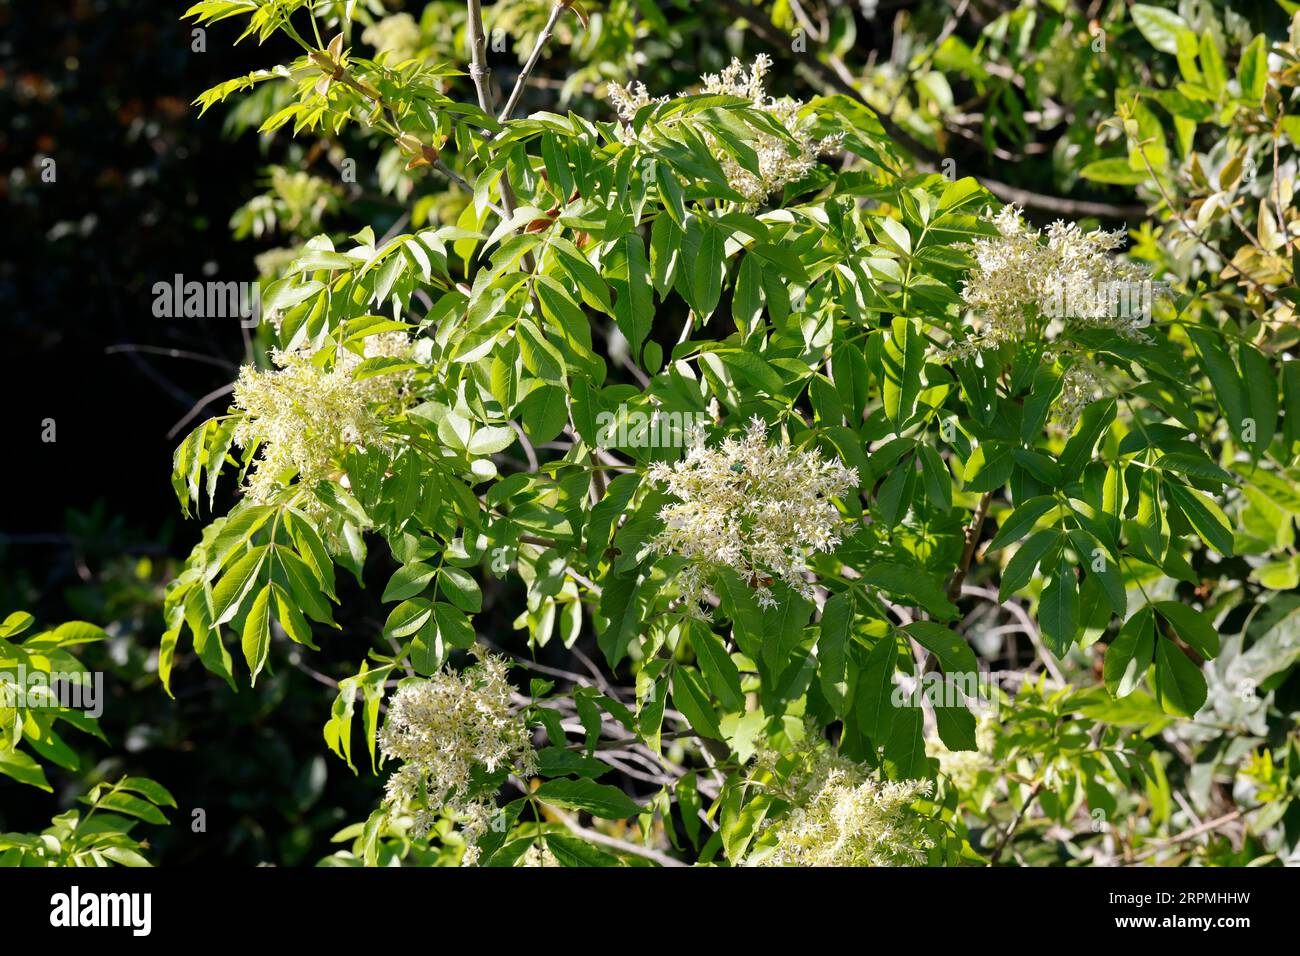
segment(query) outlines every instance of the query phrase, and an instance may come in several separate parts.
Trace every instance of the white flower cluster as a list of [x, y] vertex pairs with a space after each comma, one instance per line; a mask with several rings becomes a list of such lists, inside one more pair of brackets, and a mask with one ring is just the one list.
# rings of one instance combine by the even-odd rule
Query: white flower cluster
[[809, 599], [813, 590], [805, 578], [809, 553], [831, 551], [840, 544], [843, 521], [831, 499], [857, 488], [858, 473], [837, 460], [825, 460], [817, 450], [799, 451], [783, 441], [769, 446], [763, 421], [755, 416], [742, 439], [727, 437], [718, 447], [706, 447], [701, 430], [693, 432], [685, 458], [671, 466], [658, 461], [650, 466], [649, 477], [678, 499], [659, 511], [665, 526], [650, 545], [659, 554], [684, 556], [689, 562], [678, 579], [684, 598], [693, 609], [703, 604], [708, 574], [721, 568], [732, 568], [755, 588], [758, 602], [766, 608], [776, 604], [769, 587], [775, 576]]
[[609, 83], [608, 95], [620, 118], [626, 122], [632, 122], [640, 109], [651, 104], [662, 104], [668, 102], [669, 96], [652, 97], [644, 83], [637, 81], [625, 87], [615, 83]]
[[[760, 54], [748, 69], [736, 58], [720, 73], [702, 76], [703, 93], [738, 97], [750, 100], [755, 108], [769, 115], [789, 133], [794, 143], [776, 135], [757, 131], [753, 146], [758, 158], [758, 174], [742, 166], [706, 132], [705, 137], [722, 166], [731, 187], [744, 197], [748, 208], [754, 209], [787, 184], [802, 179], [815, 165], [819, 156], [839, 150], [843, 137], [839, 135], [813, 140], [798, 117], [803, 102], [789, 97], [777, 98], [766, 94], [765, 79], [773, 63], [769, 57]], [[667, 102], [667, 98], [652, 98], [643, 84], [637, 83], [625, 88], [611, 83], [609, 90], [610, 98], [622, 119], [630, 122], [641, 107], [649, 104]]]
[[[258, 448], [259, 457], [248, 477], [247, 494], [258, 503], [270, 502], [278, 490], [296, 476], [306, 485], [330, 477], [337, 469], [339, 460], [351, 446], [381, 442], [383, 433], [374, 409], [399, 400], [409, 376], [399, 374], [377, 375], [354, 382], [353, 374], [364, 358], [341, 348], [328, 370], [304, 350], [271, 353], [276, 369], [263, 371], [247, 365], [241, 369], [234, 390], [234, 406], [244, 413], [234, 432], [233, 443], [242, 448]], [[410, 357], [413, 347], [411, 340], [400, 331], [369, 336], [365, 341], [365, 357]]]
[[1076, 355], [1074, 362], [1063, 375], [1061, 391], [1054, 404], [1054, 418], [1066, 435], [1072, 432], [1083, 409], [1099, 398], [1104, 389], [1105, 383], [1097, 366], [1082, 355]]
[[378, 739], [384, 757], [404, 762], [386, 784], [386, 806], [414, 814], [417, 835], [426, 834], [440, 813], [455, 816], [467, 847], [463, 863], [470, 865], [478, 859], [477, 841], [487, 830], [497, 812], [491, 793], [477, 792], [473, 775], [478, 768], [490, 773], [504, 767], [526, 779], [536, 774], [536, 758], [527, 724], [511, 711], [512, 689], [506, 677], [507, 661], [482, 651], [475, 647], [479, 662], [459, 673], [446, 668], [428, 679], [404, 683], [390, 699], [386, 721]]
[[[759, 866], [911, 866], [924, 862], [926, 851], [935, 845], [925, 829], [925, 819], [912, 805], [931, 792], [929, 780], [877, 781], [865, 767], [841, 756], [824, 743], [799, 757], [799, 764], [771, 791], [792, 808], [782, 818], [767, 825], [752, 861]], [[783, 755], [768, 752], [760, 755], [757, 768], [771, 771], [777, 780], [776, 767]]]
[[1150, 317], [1115, 308], [1121, 296], [1126, 304], [1150, 289], [1149, 273], [1141, 265], [1114, 258], [1111, 254], [1124, 243], [1124, 232], [1097, 230], [1084, 234], [1076, 224], [1056, 221], [1044, 233], [1026, 223], [1017, 207], [1007, 205], [992, 220], [1000, 236], [976, 239], [965, 247], [973, 254], [977, 264], [964, 283], [963, 298], [980, 322], [978, 335], [964, 346], [966, 351], [1024, 339], [1029, 334], [1031, 325], [1046, 317], [1054, 320], [1045, 331], [1049, 338], [1066, 324], [1113, 328], [1129, 337], [1140, 337], [1138, 330]]

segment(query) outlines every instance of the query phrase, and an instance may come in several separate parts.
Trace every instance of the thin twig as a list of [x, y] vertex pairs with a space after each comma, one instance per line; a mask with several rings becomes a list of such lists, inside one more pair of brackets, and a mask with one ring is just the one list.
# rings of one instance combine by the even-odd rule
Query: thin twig
[[1044, 786], [1041, 781], [1034, 785], [1029, 794], [1001, 837], [996, 845], [988, 863], [990, 867], [996, 865], [1002, 853], [1023, 820], [1033, 802]]
[[223, 368], [235, 370], [239, 368], [238, 364], [225, 359], [185, 350], [168, 347], [134, 344], [119, 344], [105, 348], [105, 354], [119, 354], [133, 352], [188, 359]]
[[992, 492], [985, 492], [981, 498], [966, 532], [965, 545], [958, 566], [947, 585], [947, 595], [950, 601], [956, 599], [961, 593], [962, 586], [977, 547], [982, 527], [991, 503]]
[[536, 66], [560, 16], [569, 6], [569, 2], [556, 2], [553, 6], [546, 22], [528, 59], [520, 72], [513, 89], [497, 120], [502, 123], [511, 117], [524, 91], [530, 75]]
[[172, 439], [211, 402], [225, 394], [233, 392], [234, 384], [226, 384], [210, 392], [198, 399], [185, 416], [173, 425], [166, 435], [167, 440]]
[[1203, 822], [1171, 837], [1152, 842], [1150, 846], [1134, 856], [1131, 861], [1136, 862], [1154, 856], [1162, 850], [1188, 841], [1205, 833], [1217, 830], [1242, 817], [1255, 808], [1245, 810], [1237, 809], [1213, 820]]

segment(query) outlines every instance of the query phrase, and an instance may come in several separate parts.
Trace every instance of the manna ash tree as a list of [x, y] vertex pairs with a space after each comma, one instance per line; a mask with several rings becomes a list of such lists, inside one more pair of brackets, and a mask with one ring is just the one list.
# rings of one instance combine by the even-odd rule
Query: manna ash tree
[[[202, 93], [204, 110], [228, 99], [269, 138], [295, 137], [373, 181], [401, 213], [334, 232], [347, 191], [309, 168], [282, 170], [267, 201], [236, 214], [236, 228], [282, 229], [289, 248], [264, 266], [262, 361], [240, 372], [229, 411], [197, 426], [176, 450], [173, 484], [183, 507], [208, 522], [183, 572], [168, 589], [159, 674], [193, 659], [234, 685], [327, 641], [355, 652], [324, 723], [324, 743], [346, 764], [377, 776], [375, 813], [342, 833], [332, 864], [625, 865], [894, 865], [1279, 859], [1294, 851], [1295, 731], [1269, 729], [1296, 656], [1294, 531], [1300, 403], [1293, 325], [1295, 36], [1179, 32], [1177, 13], [1135, 6], [1137, 27], [1184, 77], [1159, 90], [1121, 90], [1110, 121], [1132, 147], [1108, 181], [1150, 185], [1160, 230], [1186, 227], [1189, 241], [1112, 222], [1045, 221], [959, 174], [932, 171], [868, 92], [796, 87], [796, 71], [844, 76], [838, 51], [802, 36], [803, 6], [838, 17], [841, 4], [725, 4], [747, 55], [678, 87], [656, 63], [682, 38], [653, 3], [428, 3], [420, 20], [363, 3], [203, 0], [186, 14], [205, 27], [232, 20], [257, 41], [288, 37], [300, 55]], [[1235, 840], [1177, 832], [1170, 740], [1203, 735], [1232, 699], [1248, 701], [1258, 727], [1237, 756]], [[1229, 170], [1195, 157], [1213, 122], [1274, 143], [1257, 154], [1258, 196], [1237, 204]], [[1179, 255], [1258, 209], [1256, 232], [1229, 268], [1198, 250], [1214, 286], [1178, 265]], [[342, 600], [384, 604], [383, 630], [338, 629], [333, 608]], [[1186, 194], [1184, 163], [1220, 184], [1213, 200]], [[208, 514], [224, 481], [241, 490], [228, 514]], [[381, 595], [356, 587], [374, 567], [389, 568]], [[533, 653], [559, 644], [567, 666], [539, 665]]]

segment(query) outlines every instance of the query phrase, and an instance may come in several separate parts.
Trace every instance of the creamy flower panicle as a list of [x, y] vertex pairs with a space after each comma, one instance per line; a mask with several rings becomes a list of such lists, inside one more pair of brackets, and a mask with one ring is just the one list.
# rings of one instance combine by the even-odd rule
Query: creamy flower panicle
[[382, 374], [355, 381], [354, 372], [365, 358], [409, 358], [414, 347], [410, 339], [399, 331], [367, 337], [364, 357], [340, 348], [328, 370], [313, 360], [312, 353], [303, 350], [271, 352], [275, 369], [261, 371], [249, 365], [241, 368], [234, 390], [234, 405], [243, 415], [233, 434], [234, 445], [260, 453], [247, 479], [247, 495], [257, 503], [268, 503], [295, 477], [307, 486], [333, 475], [343, 454], [351, 447], [382, 443], [383, 431], [375, 409], [398, 401], [410, 377], [405, 374]]
[[789, 811], [776, 821], [767, 823], [751, 862], [760, 866], [911, 866], [923, 863], [934, 843], [925, 827], [925, 818], [912, 805], [932, 791], [929, 780], [877, 781], [865, 767], [839, 755], [823, 742], [813, 750], [799, 755], [799, 764], [781, 780], [776, 768], [784, 755], [769, 751], [760, 754], [756, 767], [781, 781], [771, 788], [771, 793], [790, 805]]
[[486, 832], [497, 812], [492, 793], [476, 793], [473, 776], [477, 768], [492, 773], [503, 767], [526, 779], [536, 774], [536, 758], [527, 724], [512, 711], [512, 689], [507, 679], [507, 661], [483, 651], [476, 645], [472, 650], [480, 661], [460, 673], [446, 668], [430, 678], [403, 683], [389, 701], [387, 718], [378, 740], [384, 757], [404, 762], [387, 782], [385, 804], [392, 810], [414, 813], [417, 835], [427, 833], [439, 814], [451, 814], [459, 824], [467, 847], [464, 862], [471, 865], [478, 858], [477, 840]]
[[1049, 339], [1060, 324], [1111, 328], [1123, 335], [1135, 339], [1150, 317], [1115, 307], [1122, 301], [1125, 307], [1138, 298], [1136, 291], [1119, 296], [1119, 290], [1137, 290], [1150, 281], [1148, 270], [1138, 264], [1116, 259], [1112, 254], [1124, 244], [1124, 231], [1081, 231], [1077, 224], [1057, 220], [1044, 233], [1026, 223], [1017, 207], [1007, 205], [992, 219], [999, 236], [975, 240], [967, 246], [977, 262], [964, 284], [963, 298], [980, 323], [977, 335], [962, 345], [965, 352], [1025, 339], [1031, 323], [1048, 316], [1055, 320], [1047, 329]]
[[[758, 172], [745, 168], [721, 148], [712, 150], [722, 166], [730, 186], [743, 196], [747, 208], [754, 209], [787, 184], [804, 178], [817, 163], [818, 157], [838, 150], [842, 144], [842, 134], [814, 140], [798, 115], [804, 104], [798, 99], [769, 96], [765, 89], [765, 80], [773, 62], [765, 55], [759, 55], [748, 69], [736, 58], [719, 74], [709, 74], [702, 77], [702, 93], [737, 97], [750, 100], [755, 108], [767, 114], [786, 130], [794, 143], [778, 135], [757, 131], [752, 145], [758, 157]], [[637, 82], [626, 87], [610, 84], [609, 96], [621, 119], [630, 123], [643, 106], [668, 102], [668, 97], [652, 98], [643, 83]], [[715, 139], [705, 132], [709, 146], [717, 146]]]
[[1054, 404], [1055, 414], [1058, 425], [1067, 433], [1072, 431], [1083, 409], [1101, 396], [1105, 383], [1100, 371], [1094, 363], [1082, 355], [1075, 355], [1073, 362], [1063, 375], [1061, 391]]
[[693, 432], [686, 456], [672, 466], [658, 461], [650, 466], [649, 477], [678, 499], [659, 511], [665, 526], [650, 545], [659, 554], [681, 556], [689, 562], [677, 578], [684, 599], [692, 609], [704, 605], [709, 576], [721, 568], [731, 568], [755, 587], [758, 603], [768, 608], [776, 603], [769, 586], [775, 577], [806, 598], [812, 598], [812, 587], [805, 578], [810, 553], [832, 551], [840, 542], [844, 521], [831, 499], [856, 489], [858, 473], [837, 460], [826, 460], [817, 450], [799, 451], [784, 441], [769, 445], [764, 422], [755, 416], [742, 438], [727, 437], [716, 447], [705, 446], [702, 431]]

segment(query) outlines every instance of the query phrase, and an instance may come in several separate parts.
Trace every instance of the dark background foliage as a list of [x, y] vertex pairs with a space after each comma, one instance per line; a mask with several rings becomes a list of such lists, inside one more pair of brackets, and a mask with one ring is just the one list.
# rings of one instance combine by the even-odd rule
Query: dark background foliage
[[[103, 724], [111, 746], [87, 745], [81, 774], [54, 773], [55, 798], [0, 779], [0, 829], [38, 830], [96, 779], [126, 770], [165, 781], [182, 804], [172, 827], [156, 832], [155, 861], [310, 862], [328, 850], [328, 835], [372, 804], [375, 782], [326, 763], [319, 730], [329, 690], [293, 669], [238, 695], [189, 668], [179, 673], [174, 702], [158, 686], [152, 660], [162, 626], [159, 594], [172, 560], [193, 546], [198, 525], [181, 521], [166, 479], [175, 442], [167, 433], [202, 397], [230, 382], [246, 348], [236, 320], [156, 319], [152, 286], [175, 275], [254, 278], [255, 244], [234, 242], [226, 220], [255, 190], [255, 172], [265, 161], [257, 138], [224, 136], [219, 111], [200, 119], [188, 100], [215, 83], [264, 64], [283, 52], [210, 35], [207, 53], [192, 52], [190, 27], [178, 20], [182, 7], [143, 0], [25, 0], [0, 5], [0, 203], [4, 223], [0, 291], [8, 369], [3, 378], [5, 472], [9, 487], [0, 528], [0, 612], [26, 607], [45, 625], [76, 616], [108, 626], [114, 640], [86, 652], [88, 666], [107, 673]], [[207, 833], [191, 832], [193, 809], [207, 811]], [[42, 158], [55, 160], [56, 181], [41, 181]], [[42, 442], [43, 420], [54, 419], [57, 441]]]

